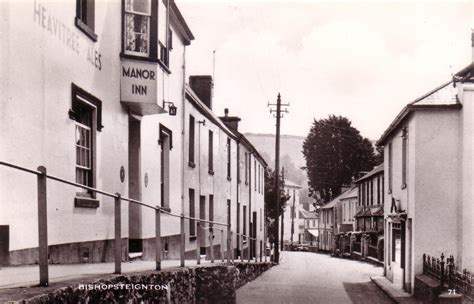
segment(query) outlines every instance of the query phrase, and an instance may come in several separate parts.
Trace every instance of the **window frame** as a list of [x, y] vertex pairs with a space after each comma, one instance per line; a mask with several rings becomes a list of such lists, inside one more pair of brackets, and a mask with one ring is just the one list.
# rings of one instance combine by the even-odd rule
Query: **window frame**
[[194, 116], [190, 114], [189, 117], [189, 127], [188, 154], [188, 163], [190, 167], [194, 168], [196, 167], [195, 162], [195, 120]]
[[[93, 41], [97, 43], [98, 37], [95, 31], [95, 0], [76, 0], [76, 14], [74, 22], [76, 27], [80, 29], [83, 33]], [[85, 16], [83, 15], [85, 10]]]
[[392, 193], [393, 179], [393, 148], [392, 143], [391, 141], [388, 145], [388, 189], [387, 189], [389, 194]]
[[210, 175], [214, 175], [214, 134], [212, 130], [209, 130], [208, 135], [208, 172]]
[[231, 140], [229, 136], [227, 139], [227, 146], [226, 144], [227, 150], [227, 180], [229, 181], [233, 180], [231, 178]]
[[[152, 40], [152, 26], [156, 24], [156, 19], [152, 17], [154, 11], [153, 0], [143, 0], [148, 2], [149, 6], [149, 11], [145, 13], [143, 12], [139, 12], [131, 10], [129, 12], [127, 9], [127, 0], [123, 0], [123, 11], [122, 15], [123, 29], [122, 33], [123, 45], [123, 53], [128, 55], [145, 58], [153, 58], [152, 45], [153, 41]], [[127, 17], [126, 19], [127, 14], [133, 16], [138, 16], [147, 17], [147, 27], [148, 31], [147, 36], [148, 45], [147, 46], [148, 52], [144, 53], [135, 51], [127, 50], [126, 44], [127, 40], [127, 31], [126, 27], [127, 23]], [[129, 0], [133, 3], [134, 0]], [[137, 32], [132, 32], [135, 34]]]
[[[71, 108], [68, 113], [70, 119], [75, 121], [74, 125], [75, 151], [76, 156], [74, 162], [76, 181], [77, 183], [77, 151], [76, 128], [87, 126], [90, 130], [90, 165], [89, 182], [86, 186], [95, 188], [97, 184], [97, 165], [96, 160], [97, 138], [97, 132], [102, 130], [103, 127], [101, 123], [102, 119], [101, 120], [102, 103], [99, 99], [72, 83], [71, 86]], [[96, 199], [96, 192], [92, 191], [80, 192], [76, 192], [74, 200], [75, 207], [95, 208], [99, 208], [99, 200]], [[80, 116], [84, 110], [88, 111], [90, 116], [90, 126], [85, 125], [84, 123], [80, 122]]]
[[402, 128], [402, 180], [401, 189], [405, 189], [407, 186], [407, 166], [408, 140], [408, 130], [406, 126]]

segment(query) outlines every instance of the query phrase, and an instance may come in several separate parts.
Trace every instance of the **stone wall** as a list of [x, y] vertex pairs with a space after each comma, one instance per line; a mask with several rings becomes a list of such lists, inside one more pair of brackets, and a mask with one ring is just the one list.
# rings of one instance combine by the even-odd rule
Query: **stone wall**
[[[167, 269], [159, 272], [153, 271], [121, 275], [107, 275], [98, 280], [85, 279], [80, 282], [56, 283], [46, 288], [35, 287], [29, 288], [27, 295], [21, 288], [0, 291], [0, 302], [4, 300], [17, 301], [21, 303], [159, 303], [235, 303], [237, 288], [254, 279], [271, 267], [272, 263], [235, 263], [234, 265], [228, 266], [221, 264], [198, 267]], [[133, 284], [136, 288], [115, 287], [122, 284]]]

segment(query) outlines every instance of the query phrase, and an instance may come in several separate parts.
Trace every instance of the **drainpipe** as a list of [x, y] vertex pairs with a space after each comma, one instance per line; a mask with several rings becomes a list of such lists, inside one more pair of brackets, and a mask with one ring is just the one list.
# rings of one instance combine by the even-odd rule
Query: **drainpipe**
[[[182, 68], [183, 72], [182, 87], [182, 98], [183, 102], [182, 107], [182, 130], [181, 134], [182, 144], [182, 149], [184, 152], [185, 142], [185, 125], [186, 93], [186, 46], [184, 46], [183, 53], [183, 63]], [[181, 214], [184, 214], [185, 204], [184, 200], [185, 186], [184, 170], [186, 161], [186, 153], [182, 152], [182, 159], [181, 182], [182, 187], [181, 200]]]

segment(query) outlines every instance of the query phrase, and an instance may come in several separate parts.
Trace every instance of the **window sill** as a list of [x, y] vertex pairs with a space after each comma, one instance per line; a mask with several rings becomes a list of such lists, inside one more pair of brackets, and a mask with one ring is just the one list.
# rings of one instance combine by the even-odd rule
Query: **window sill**
[[75, 197], [74, 202], [74, 206], [80, 208], [90, 208], [97, 209], [100, 205], [100, 203], [98, 199], [82, 197]]
[[208, 171], [209, 175], [213, 175], [212, 176], [214, 175], [214, 171], [212, 170], [210, 170]]
[[388, 190], [387, 194], [391, 194], [393, 192], [390, 190]]
[[92, 29], [80, 19], [77, 17], [75, 17], [75, 24], [77, 28], [78, 28], [87, 36], [92, 40], [95, 42], [97, 42], [97, 37], [98, 39], [97, 33], [96, 35], [93, 29]]
[[196, 164], [194, 162], [190, 161], [188, 163], [189, 167], [194, 168], [196, 167]]
[[196, 241], [197, 237], [195, 236], [190, 236], [189, 239], [189, 241]]
[[227, 175], [227, 180], [230, 181], [232, 181], [232, 178], [228, 176]]
[[405, 182], [403, 185], [402, 183], [401, 189], [405, 189], [407, 186], [407, 185]]
[[126, 54], [122, 52], [120, 54], [120, 58], [137, 60], [149, 62], [154, 63], [158, 63], [160, 66], [166, 73], [171, 74], [171, 72], [169, 69], [160, 59], [151, 57], [144, 57], [135, 55], [127, 54]]

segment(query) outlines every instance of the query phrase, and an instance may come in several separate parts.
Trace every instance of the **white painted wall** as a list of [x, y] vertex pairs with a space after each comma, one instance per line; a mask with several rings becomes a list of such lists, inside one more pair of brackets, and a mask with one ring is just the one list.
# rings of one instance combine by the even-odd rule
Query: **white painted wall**
[[461, 212], [459, 213], [459, 217], [463, 221], [458, 221], [460, 231], [462, 231], [461, 237], [457, 239], [460, 241], [461, 254], [461, 267], [474, 271], [474, 189], [474, 163], [473, 159], [474, 151], [474, 85], [470, 83], [459, 84], [460, 95], [460, 100], [463, 106], [461, 119], [462, 137], [462, 192], [461, 196], [462, 202]]
[[[75, 169], [74, 122], [68, 116], [68, 111], [71, 107], [71, 82], [102, 100], [102, 116], [104, 129], [97, 133], [97, 187], [112, 192], [127, 193], [127, 181], [121, 184], [119, 176], [120, 167], [124, 166], [127, 172], [128, 115], [120, 103], [119, 68], [121, 7], [119, 2], [98, 2], [96, 6], [95, 29], [99, 40], [95, 43], [83, 34], [74, 24], [76, 1], [23, 1], [19, 2], [1, 2], [2, 38], [0, 93], [2, 104], [1, 118], [2, 160], [35, 169], [40, 165], [45, 165], [49, 173], [71, 180], [75, 180]], [[113, 238], [113, 200], [99, 195], [100, 205], [98, 209], [74, 208], [75, 188], [48, 181], [48, 206], [49, 244], [56, 244]], [[1, 184], [0, 225], [10, 225], [10, 250], [37, 247], [36, 181], [34, 177], [3, 167], [0, 171]], [[63, 25], [62, 29], [77, 40], [78, 48], [72, 48], [66, 37], [62, 38], [50, 23], [50, 18]], [[87, 58], [89, 49], [100, 54], [100, 69], [91, 64]], [[128, 237], [127, 205], [123, 204], [122, 235]]]

